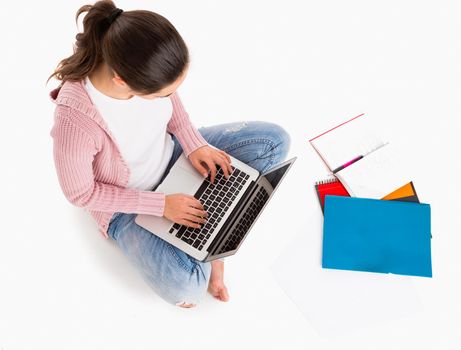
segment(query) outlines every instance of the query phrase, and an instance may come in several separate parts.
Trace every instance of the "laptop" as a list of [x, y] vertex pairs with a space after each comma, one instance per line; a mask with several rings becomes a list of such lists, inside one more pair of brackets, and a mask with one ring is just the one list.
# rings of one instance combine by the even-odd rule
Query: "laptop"
[[194, 168], [186, 156], [182, 153], [160, 185], [155, 190], [166, 194], [183, 193], [192, 195], [201, 202], [208, 214], [207, 221], [199, 228], [194, 228], [172, 222], [164, 217], [142, 214], [136, 215], [135, 222], [140, 226], [185, 252], [197, 260], [205, 262], [232, 255], [236, 253], [255, 222], [271, 198], [274, 192], [296, 159], [295, 157], [277, 165], [262, 174], [257, 170], [231, 156], [232, 172], [227, 180], [222, 170], [218, 165], [214, 183], [210, 182], [210, 174], [206, 179]]

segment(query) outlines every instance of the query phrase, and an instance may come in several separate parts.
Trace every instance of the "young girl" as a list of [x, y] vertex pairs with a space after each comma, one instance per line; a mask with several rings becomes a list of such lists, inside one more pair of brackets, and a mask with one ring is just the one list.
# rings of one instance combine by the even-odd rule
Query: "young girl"
[[194, 307], [208, 290], [217, 300], [226, 301], [230, 298], [223, 279], [224, 263], [221, 259], [206, 263], [198, 261], [136, 224], [134, 220], [136, 213], [163, 216], [173, 222], [199, 228], [206, 220], [207, 215], [201, 203], [192, 196], [179, 193], [167, 195], [155, 190], [183, 151], [199, 173], [214, 179], [217, 167], [221, 167], [227, 178], [231, 171], [229, 154], [262, 172], [284, 160], [289, 149], [290, 137], [279, 125], [260, 121], [224, 124], [196, 129], [182, 105], [177, 89], [186, 77], [189, 65], [189, 55], [187, 46], [175, 28], [167, 19], [156, 13], [144, 10], [124, 11], [116, 7], [112, 1], [99, 1], [92, 5], [84, 5], [77, 11], [76, 22], [80, 14], [87, 12], [83, 21], [84, 31], [77, 34], [73, 55], [62, 60], [48, 80], [53, 77], [61, 81], [60, 85], [50, 92], [50, 98], [56, 105], [52, 130], [54, 161], [60, 185], [65, 196], [72, 204], [86, 209], [96, 220], [99, 231], [105, 236], [115, 240], [126, 256], [132, 261], [155, 292], [168, 302], [183, 307]]

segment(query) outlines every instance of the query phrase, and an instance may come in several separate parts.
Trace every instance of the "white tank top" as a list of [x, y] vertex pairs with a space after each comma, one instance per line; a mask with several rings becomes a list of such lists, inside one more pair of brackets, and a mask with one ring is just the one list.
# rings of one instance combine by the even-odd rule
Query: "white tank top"
[[135, 96], [126, 100], [109, 97], [96, 89], [87, 76], [85, 77], [85, 86], [94, 104], [107, 124], [109, 129], [115, 138], [123, 158], [130, 168], [130, 177], [127, 187], [142, 190], [152, 190], [158, 183], [168, 164], [173, 152], [174, 144], [171, 136], [167, 131], [167, 125], [172, 116], [173, 108], [170, 98], [157, 98], [150, 100]]

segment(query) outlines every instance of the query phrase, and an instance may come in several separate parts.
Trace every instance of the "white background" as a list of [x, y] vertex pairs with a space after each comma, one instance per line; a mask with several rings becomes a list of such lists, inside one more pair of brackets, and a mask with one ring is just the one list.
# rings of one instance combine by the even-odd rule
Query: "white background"
[[[67, 202], [59, 187], [53, 163], [51, 130], [54, 108], [47, 94], [58, 82], [44, 83], [61, 59], [70, 55], [77, 30], [73, 16], [84, 1], [53, 1], [5, 2], [0, 9], [2, 102], [0, 135], [1, 151], [0, 308], [0, 349], [155, 349], [160, 347], [197, 349], [215, 346], [225, 350], [239, 347], [307, 349], [460, 349], [461, 299], [460, 161], [461, 7], [454, 1], [397, 0], [379, 1], [185, 1], [120, 1], [116, 3], [123, 10], [148, 9], [166, 16], [176, 27], [190, 47], [192, 67], [180, 90], [184, 104], [196, 127], [238, 120], [266, 120], [281, 124], [294, 138], [290, 154], [299, 158], [238, 254], [226, 260], [226, 280], [232, 300], [225, 304], [208, 297], [196, 309], [184, 309], [168, 305], [153, 293], [113, 243], [104, 239], [87, 213]], [[392, 290], [393, 276], [343, 272], [332, 275], [320, 268], [321, 214], [312, 186], [326, 171], [307, 143], [309, 137], [362, 112], [381, 122], [408, 157], [419, 198], [432, 206], [432, 235], [433, 279], [410, 278], [411, 293], [386, 311], [377, 306], [373, 323], [347, 322], [358, 317], [342, 313], [345, 309], [325, 308], [324, 320], [344, 320], [345, 328], [325, 329], [326, 322], [319, 324], [319, 308], [341, 298], [344, 289], [352, 283], [360, 290], [360, 283], [378, 279]], [[288, 296], [274, 273], [274, 267], [294, 285], [315, 287], [315, 293], [307, 293], [304, 306], [312, 305], [312, 313]], [[352, 300], [357, 315], [370, 314], [369, 305]], [[399, 308], [414, 297], [416, 306], [402, 314]], [[305, 243], [305, 251], [298, 246], [295, 255], [288, 252], [297, 240]]]

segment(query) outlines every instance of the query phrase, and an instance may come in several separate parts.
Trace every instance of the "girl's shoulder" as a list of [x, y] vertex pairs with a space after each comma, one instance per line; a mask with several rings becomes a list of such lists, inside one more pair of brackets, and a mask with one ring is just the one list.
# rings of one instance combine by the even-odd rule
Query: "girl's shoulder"
[[107, 129], [107, 125], [100, 115], [98, 111], [94, 105], [85, 88], [82, 80], [78, 81], [67, 81], [61, 84], [50, 92], [49, 95], [52, 102], [56, 104], [55, 113], [55, 117], [68, 118], [71, 122], [84, 131], [96, 141], [100, 141], [102, 132]]
[[83, 84], [83, 79], [78, 81], [66, 81], [50, 91], [49, 96], [50, 100], [57, 105], [65, 105], [73, 108], [80, 111], [85, 114], [88, 114], [94, 106]]

